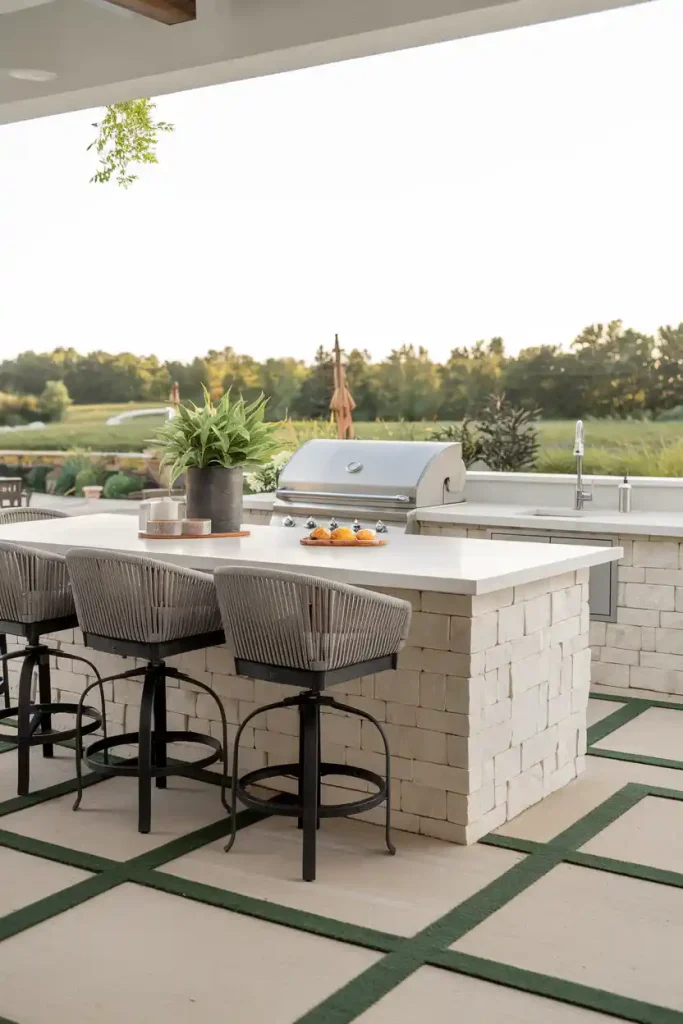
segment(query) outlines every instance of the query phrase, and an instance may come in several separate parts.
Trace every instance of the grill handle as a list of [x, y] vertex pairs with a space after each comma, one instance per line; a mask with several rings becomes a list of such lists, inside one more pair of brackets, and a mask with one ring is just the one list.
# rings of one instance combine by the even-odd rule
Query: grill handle
[[286, 499], [297, 498], [314, 498], [353, 501], [366, 500], [364, 501], [406, 504], [411, 502], [411, 498], [407, 495], [403, 494], [392, 495], [338, 492], [324, 491], [298, 490], [287, 488], [277, 489], [276, 498]]

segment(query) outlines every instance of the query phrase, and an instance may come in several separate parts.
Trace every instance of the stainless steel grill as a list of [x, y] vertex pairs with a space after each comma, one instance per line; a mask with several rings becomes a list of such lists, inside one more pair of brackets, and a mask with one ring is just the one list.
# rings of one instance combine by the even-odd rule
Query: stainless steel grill
[[409, 512], [420, 507], [464, 501], [465, 470], [459, 443], [343, 440], [314, 440], [306, 443], [296, 452], [281, 474], [271, 524], [303, 527], [310, 523], [327, 526], [332, 518], [340, 525], [349, 524], [357, 520], [361, 525], [375, 527], [378, 521], [405, 532], [409, 525]]

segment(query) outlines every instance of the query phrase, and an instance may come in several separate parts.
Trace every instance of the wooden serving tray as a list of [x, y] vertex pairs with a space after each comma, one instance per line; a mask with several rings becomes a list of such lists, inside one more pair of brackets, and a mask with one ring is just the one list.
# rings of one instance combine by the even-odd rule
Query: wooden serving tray
[[304, 538], [299, 541], [303, 546], [335, 546], [356, 548], [363, 547], [376, 547], [387, 545], [387, 540], [382, 538], [377, 538], [370, 540], [344, 540], [322, 539], [316, 540], [309, 538]]
[[239, 532], [217, 533], [205, 534], [201, 535], [195, 534], [165, 535], [153, 534], [145, 532], [138, 532], [138, 538], [142, 539], [163, 540], [180, 540], [228, 538], [243, 537], [250, 536], [250, 531], [237, 531]]

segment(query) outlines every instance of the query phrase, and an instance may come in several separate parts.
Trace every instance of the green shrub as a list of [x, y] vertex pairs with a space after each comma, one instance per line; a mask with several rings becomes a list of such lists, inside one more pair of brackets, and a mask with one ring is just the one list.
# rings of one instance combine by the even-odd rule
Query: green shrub
[[90, 463], [88, 457], [84, 455], [73, 455], [65, 460], [60, 469], [55, 482], [54, 493], [60, 495], [68, 495], [73, 493], [75, 489], [76, 479], [78, 475], [82, 470], [90, 468]]
[[269, 461], [258, 467], [252, 472], [245, 474], [245, 481], [250, 492], [255, 494], [275, 491], [277, 489], [281, 472], [292, 456], [292, 452], [281, 452], [271, 457]]
[[66, 385], [61, 381], [54, 380], [46, 382], [45, 387], [38, 400], [37, 407], [42, 418], [49, 422], [60, 422], [64, 417], [68, 408], [72, 404]]
[[102, 496], [108, 499], [121, 499], [127, 497], [130, 493], [141, 490], [141, 483], [139, 479], [123, 472], [118, 472], [108, 477], [105, 483]]
[[83, 496], [83, 487], [97, 485], [101, 482], [95, 470], [91, 468], [84, 468], [77, 473], [74, 484], [74, 488], [76, 496]]
[[0, 426], [19, 426], [41, 419], [38, 410], [38, 401], [34, 396], [22, 395], [0, 392]]
[[482, 442], [476, 431], [476, 424], [465, 418], [461, 425], [455, 424], [447, 424], [432, 432], [432, 440], [443, 442], [456, 442], [462, 444], [462, 459], [467, 469], [482, 458]]
[[28, 488], [32, 491], [42, 493], [46, 493], [46, 478], [51, 470], [50, 466], [37, 465], [31, 468], [26, 475], [26, 483]]

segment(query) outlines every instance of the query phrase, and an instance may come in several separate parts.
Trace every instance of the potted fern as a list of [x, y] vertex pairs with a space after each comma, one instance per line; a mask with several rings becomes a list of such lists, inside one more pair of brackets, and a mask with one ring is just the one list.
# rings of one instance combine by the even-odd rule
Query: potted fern
[[242, 518], [244, 470], [261, 465], [283, 446], [276, 436], [278, 424], [264, 422], [267, 399], [262, 395], [251, 404], [246, 404], [241, 396], [235, 401], [228, 390], [215, 405], [204, 387], [204, 406], [191, 404], [178, 406], [176, 415], [162, 426], [150, 443], [161, 453], [161, 466], [170, 468], [171, 485], [181, 474], [185, 474], [187, 501], [187, 518], [210, 518], [212, 533], [239, 532]]

